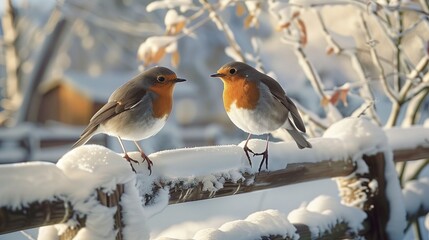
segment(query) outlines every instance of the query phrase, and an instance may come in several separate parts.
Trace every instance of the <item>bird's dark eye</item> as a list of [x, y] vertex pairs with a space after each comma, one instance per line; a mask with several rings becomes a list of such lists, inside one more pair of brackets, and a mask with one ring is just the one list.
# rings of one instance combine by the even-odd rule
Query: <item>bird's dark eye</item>
[[163, 76], [158, 76], [157, 79], [158, 82], [164, 82], [165, 81], [165, 77]]
[[235, 74], [236, 73], [236, 69], [232, 68], [229, 70], [230, 75], [231, 74]]

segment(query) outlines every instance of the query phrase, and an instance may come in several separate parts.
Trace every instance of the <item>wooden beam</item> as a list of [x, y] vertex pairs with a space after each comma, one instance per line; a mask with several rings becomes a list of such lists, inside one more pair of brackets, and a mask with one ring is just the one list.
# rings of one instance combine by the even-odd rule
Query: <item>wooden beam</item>
[[[203, 184], [199, 183], [191, 186], [181, 183], [173, 185], [170, 183], [161, 183], [162, 186], [170, 186], [170, 197], [169, 204], [180, 203], [233, 195], [243, 193], [283, 186], [298, 183], [335, 177], [346, 176], [350, 174], [354, 171], [355, 167], [354, 163], [350, 160], [344, 161], [325, 161], [314, 163], [298, 163], [288, 164], [287, 168], [280, 170], [269, 172], [264, 172], [253, 174], [244, 173], [243, 176], [246, 179], [235, 182], [227, 178], [222, 188], [215, 192], [203, 191]], [[147, 198], [146, 204], [149, 204], [151, 198]], [[159, 190], [162, 187], [155, 187], [155, 190]]]
[[416, 160], [425, 159], [429, 159], [429, 147], [420, 147], [420, 146], [414, 149], [410, 149], [394, 150], [394, 161], [396, 162], [400, 162]]
[[57, 200], [51, 201], [46, 200], [41, 202], [35, 202], [31, 203], [26, 206], [19, 209], [12, 209], [8, 207], [0, 207], [0, 234], [3, 234], [20, 230], [25, 229], [66, 222], [72, 215], [73, 210], [69, 202], [58, 199]]

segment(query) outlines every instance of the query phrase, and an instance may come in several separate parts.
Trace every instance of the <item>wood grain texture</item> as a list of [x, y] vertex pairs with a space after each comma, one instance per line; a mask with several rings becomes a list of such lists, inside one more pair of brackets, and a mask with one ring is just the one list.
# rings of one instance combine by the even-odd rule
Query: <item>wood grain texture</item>
[[19, 209], [13, 209], [8, 207], [4, 207], [0, 208], [0, 234], [2, 234], [17, 231], [24, 229], [33, 228], [51, 224], [62, 223], [68, 220], [72, 215], [72, 209], [70, 203], [64, 201], [59, 199], [51, 201], [45, 200], [47, 201], [37, 202], [31, 203], [26, 206]]
[[[344, 161], [324, 161], [316, 163], [297, 163], [289, 164], [285, 169], [269, 172], [263, 172], [255, 174], [250, 174], [244, 173], [243, 176], [245, 180], [234, 182], [227, 178], [223, 186], [223, 187], [215, 192], [203, 191], [203, 184], [199, 183], [195, 185], [183, 184], [176, 184], [174, 187], [170, 188], [170, 197], [169, 204], [188, 202], [225, 196], [229, 196], [237, 194], [250, 192], [283, 186], [298, 183], [335, 177], [346, 176], [354, 172], [355, 166], [351, 160]], [[165, 186], [169, 183], [160, 183]], [[159, 186], [154, 189], [160, 190]]]

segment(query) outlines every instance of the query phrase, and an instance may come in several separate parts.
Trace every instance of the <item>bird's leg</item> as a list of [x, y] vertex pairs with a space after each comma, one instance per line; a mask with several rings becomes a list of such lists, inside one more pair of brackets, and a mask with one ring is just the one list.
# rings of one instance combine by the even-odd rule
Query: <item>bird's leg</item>
[[120, 145], [124, 153], [124, 156], [123, 156], [129, 163], [131, 167], [132, 171], [136, 173], [136, 171], [131, 162], [133, 162], [139, 164], [139, 162], [135, 160], [130, 157], [129, 156], [122, 142], [122, 140], [118, 135], [117, 139], [118, 138]]
[[249, 134], [247, 139], [243, 148], [248, 160], [251, 167], [252, 167], [252, 164], [249, 153], [250, 151], [253, 154], [255, 154], [247, 145], [250, 139], [251, 135], [252, 134]]
[[253, 156], [262, 155], [263, 157], [259, 166], [258, 172], [259, 171], [260, 173], [263, 163], [265, 162], [266, 169], [268, 170], [268, 150], [269, 138], [269, 134], [267, 135], [266, 144], [266, 148], [264, 152], [258, 153], [252, 153], [255, 155]]
[[143, 151], [142, 149], [136, 141], [134, 141], [134, 142], [138, 149], [140, 153], [142, 158], [143, 158], [143, 162], [146, 161], [147, 161], [148, 167], [149, 172], [150, 170], [150, 174], [149, 174], [150, 176], [152, 172], [151, 168], [153, 164], [153, 163], [149, 158]]

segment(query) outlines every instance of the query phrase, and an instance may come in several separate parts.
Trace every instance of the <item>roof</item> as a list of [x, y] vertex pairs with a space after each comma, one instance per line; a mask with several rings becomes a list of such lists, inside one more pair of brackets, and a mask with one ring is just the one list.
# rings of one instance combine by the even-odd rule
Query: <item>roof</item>
[[[106, 72], [97, 76], [91, 76], [85, 72], [73, 71], [67, 71], [60, 77], [55, 77], [45, 81], [41, 84], [40, 89], [41, 93], [46, 93], [54, 88], [64, 82], [71, 85], [75, 89], [94, 101], [101, 102], [105, 102], [114, 91], [115, 90], [138, 74], [137, 71], [122, 72], [118, 71]], [[195, 95], [198, 90], [194, 84], [187, 82], [186, 87], [177, 87], [175, 91], [175, 96], [188, 96]]]

